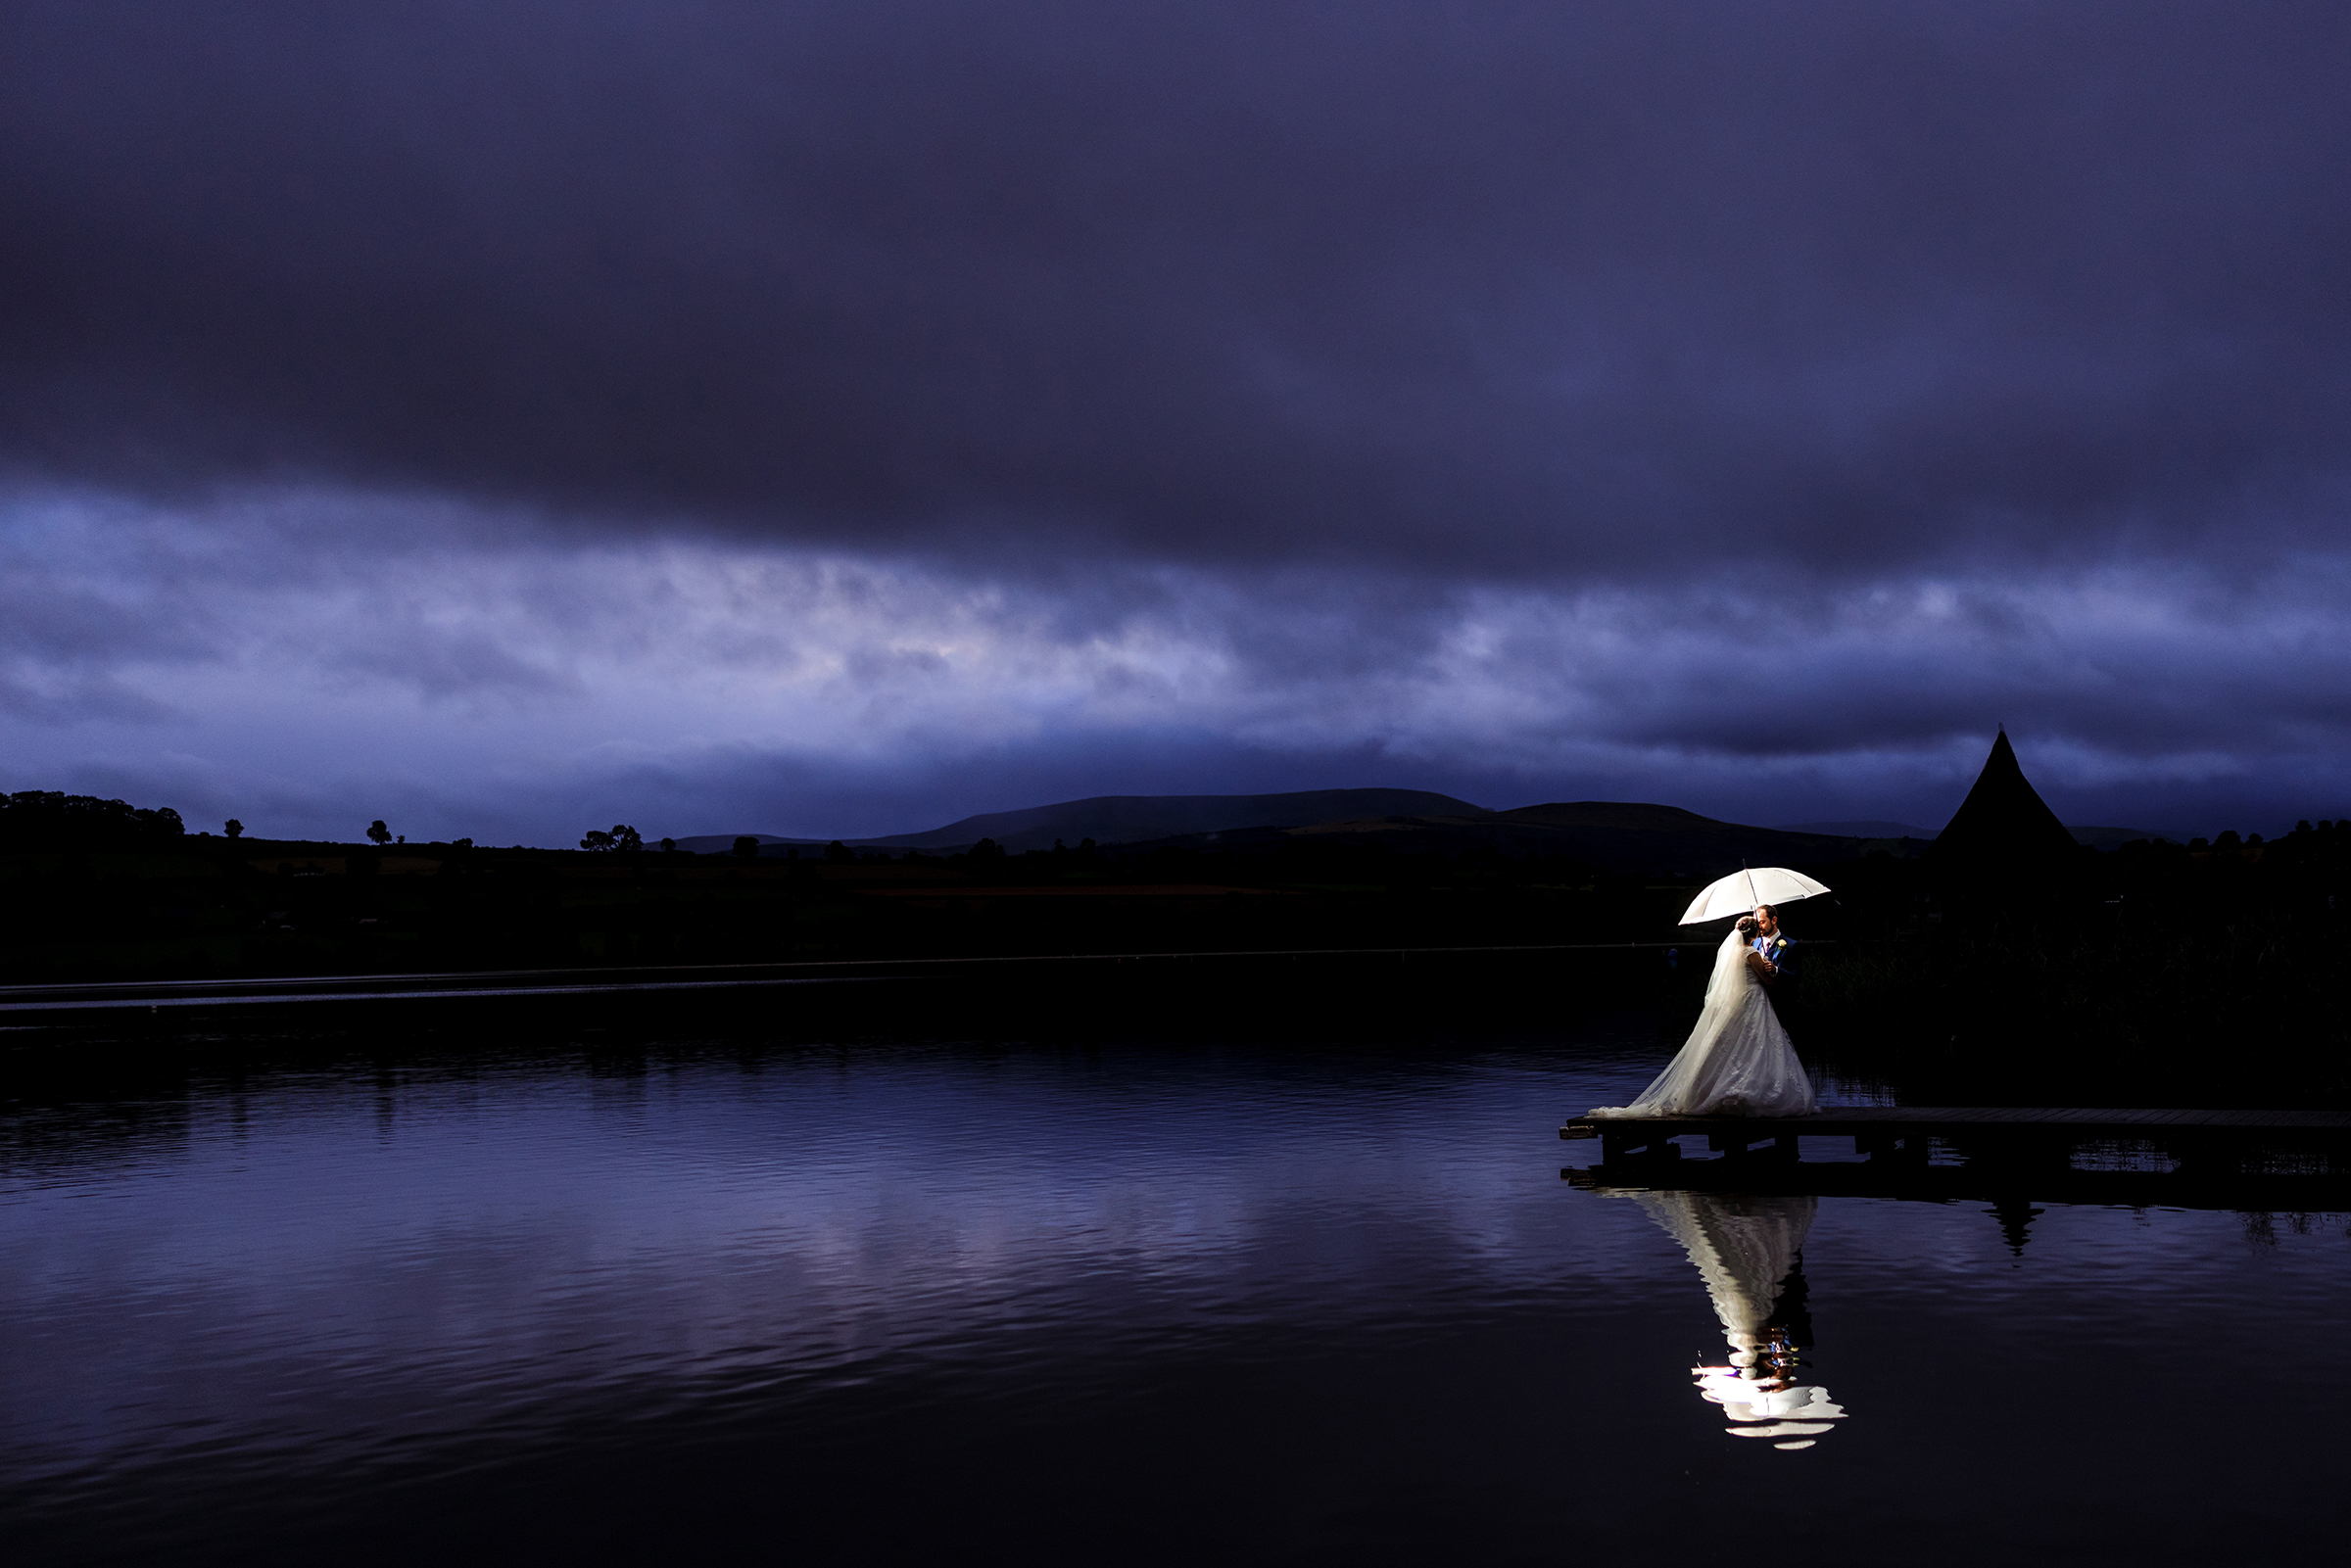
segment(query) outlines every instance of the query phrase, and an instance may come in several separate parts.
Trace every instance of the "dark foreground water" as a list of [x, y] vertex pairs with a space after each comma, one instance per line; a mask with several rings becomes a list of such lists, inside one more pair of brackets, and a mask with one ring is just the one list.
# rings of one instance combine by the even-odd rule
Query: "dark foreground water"
[[[1658, 1063], [1652, 1024], [1638, 1018], [1543, 1038], [1405, 1045], [703, 1045], [337, 1054], [156, 1090], [20, 1099], [0, 1138], [0, 1551], [10, 1561], [788, 1561], [1382, 1562], [1572, 1560], [2204, 1562], [2332, 1546], [2340, 1517], [2350, 1245], [2342, 1219], [2048, 1206], [2020, 1236], [1981, 1207], [1833, 1198], [1753, 1206], [1576, 1191], [1560, 1179], [1562, 1116], [1636, 1090]], [[1725, 1330], [1751, 1310], [1805, 1344], [1789, 1391], [1746, 1402]], [[1801, 1251], [1794, 1278], [1743, 1302], [1739, 1247]]]

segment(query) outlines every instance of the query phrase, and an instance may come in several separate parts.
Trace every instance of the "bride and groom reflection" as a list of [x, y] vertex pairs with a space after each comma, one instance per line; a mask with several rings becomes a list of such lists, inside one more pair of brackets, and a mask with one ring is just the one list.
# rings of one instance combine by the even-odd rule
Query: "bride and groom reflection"
[[1703, 1277], [1730, 1348], [1728, 1364], [1694, 1367], [1695, 1388], [1702, 1398], [1721, 1408], [1732, 1436], [1768, 1440], [1781, 1449], [1806, 1449], [1847, 1415], [1822, 1387], [1802, 1381], [1799, 1353], [1811, 1336], [1799, 1255], [1817, 1212], [1818, 1198], [1799, 1195], [1736, 1195], [1685, 1190], [1603, 1189], [1599, 1193], [1632, 1200], [1681, 1246]]
[[[1723, 1410], [1731, 1435], [1771, 1440], [1778, 1449], [1806, 1449], [1846, 1415], [1822, 1387], [1801, 1382], [1800, 1349], [1810, 1336], [1798, 1259], [1819, 1205], [1810, 1195], [1736, 1195], [1688, 1190], [1597, 1189], [1611, 1196], [1630, 1197], [1682, 1247], [1703, 1278], [1730, 1347], [1728, 1364], [1693, 1368], [1699, 1395]], [[1671, 1063], [1628, 1106], [1593, 1108], [1591, 1120], [1617, 1121], [1665, 1117], [1790, 1117], [1815, 1111], [1816, 1092], [1779, 1018], [1775, 994], [1793, 978], [1793, 953], [1780, 931], [1775, 905], [1761, 903], [1736, 922], [1716, 950], [1700, 1018]], [[1711, 887], [1691, 908], [1710, 907]], [[1741, 874], [1752, 898], [1752, 874]]]

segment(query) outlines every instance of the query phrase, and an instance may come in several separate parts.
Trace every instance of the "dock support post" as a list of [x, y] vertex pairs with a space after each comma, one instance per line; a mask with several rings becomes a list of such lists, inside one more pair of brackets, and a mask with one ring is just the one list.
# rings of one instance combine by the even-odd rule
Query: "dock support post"
[[1637, 1131], [1630, 1129], [1620, 1132], [1610, 1129], [1603, 1134], [1603, 1154], [1605, 1162], [1613, 1163], [1634, 1158], [1645, 1160], [1677, 1160], [1681, 1152], [1670, 1138], [1655, 1130]]
[[1794, 1160], [1799, 1152], [1795, 1135], [1758, 1126], [1731, 1131], [1714, 1131], [1707, 1134], [1709, 1149], [1731, 1160], [1757, 1158]]
[[1912, 1130], [1901, 1133], [1876, 1133], [1856, 1134], [1854, 1140], [1855, 1152], [1865, 1156], [1873, 1163], [1926, 1164], [1928, 1160], [1931, 1138], [1923, 1131]]

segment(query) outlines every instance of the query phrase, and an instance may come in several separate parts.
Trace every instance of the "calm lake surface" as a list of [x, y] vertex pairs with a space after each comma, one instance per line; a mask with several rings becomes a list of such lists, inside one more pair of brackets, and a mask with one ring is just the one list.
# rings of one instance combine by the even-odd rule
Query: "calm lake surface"
[[[646, 1560], [689, 1552], [820, 1562], [1014, 1556], [1041, 1562], [1501, 1562], [1638, 1551], [1674, 1560], [2203, 1562], [2328, 1543], [2339, 1519], [2351, 1247], [2343, 1218], [2049, 1206], [2020, 1233], [1977, 1204], [1792, 1199], [1758, 1215], [1571, 1188], [1559, 1168], [1594, 1157], [1555, 1135], [1566, 1115], [1629, 1097], [1663, 1061], [1650, 1018], [1630, 1015], [1524, 1036], [1374, 1044], [755, 1042], [314, 1049], [155, 1088], [18, 1097], [0, 1127], [0, 1545], [10, 1561]], [[1710, 1224], [1800, 1252], [1800, 1271], [1768, 1308], [1804, 1347], [1796, 1392], [1752, 1409], [1723, 1403], [1738, 1281], [1687, 1246]]]

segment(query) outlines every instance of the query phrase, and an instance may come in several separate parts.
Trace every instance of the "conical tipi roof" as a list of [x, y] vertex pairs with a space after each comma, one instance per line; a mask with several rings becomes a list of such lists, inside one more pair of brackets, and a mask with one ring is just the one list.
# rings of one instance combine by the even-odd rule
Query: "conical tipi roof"
[[1975, 784], [1931, 847], [1938, 860], [2035, 860], [2075, 854], [2078, 842], [2025, 778], [2003, 727]]

